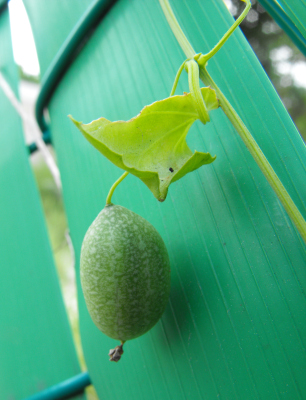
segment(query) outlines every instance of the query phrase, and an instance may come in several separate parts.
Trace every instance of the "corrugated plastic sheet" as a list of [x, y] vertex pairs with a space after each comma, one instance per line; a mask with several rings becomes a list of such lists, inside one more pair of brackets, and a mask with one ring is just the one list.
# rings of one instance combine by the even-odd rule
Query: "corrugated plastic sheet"
[[278, 0], [278, 2], [284, 10], [288, 16], [296, 26], [304, 37], [306, 40], [306, 4], [305, 0], [298, 0], [300, 1], [292, 0]]
[[[0, 121], [1, 125], [0, 136], [0, 396], [1, 400], [22, 400], [40, 391], [71, 377], [80, 372], [80, 369], [62, 296], [50, 245], [38, 192], [30, 165], [29, 154], [23, 136], [21, 119], [0, 87]], [[0, 14], [0, 72], [18, 97], [18, 84], [17, 67], [14, 63], [11, 42], [8, 8]], [[85, 399], [82, 394], [77, 399]]]
[[[63, 183], [64, 200], [76, 256], [76, 262], [81, 334], [87, 366], [100, 399], [253, 399], [304, 399], [306, 391], [305, 371], [306, 261], [305, 246], [261, 172], [221, 110], [211, 113], [211, 123], [204, 126], [196, 122], [187, 139], [192, 149], [208, 151], [218, 157], [213, 164], [202, 167], [171, 186], [167, 200], [160, 205], [144, 185], [133, 176], [129, 176], [116, 190], [113, 201], [143, 216], [155, 226], [164, 238], [171, 258], [172, 286], [170, 302], [162, 319], [149, 333], [126, 344], [123, 359], [117, 364], [108, 362], [107, 351], [117, 343], [100, 333], [89, 317], [80, 287], [79, 276], [79, 259], [81, 243], [86, 230], [104, 205], [109, 188], [122, 172], [92, 148], [67, 118], [68, 113], [85, 123], [102, 116], [111, 120], [126, 120], [138, 114], [143, 106], [169, 95], [175, 74], [185, 58], [167, 23], [157, 0], [131, 1], [119, 0], [100, 24], [59, 85], [50, 103], [51, 129]], [[305, 146], [278, 96], [243, 35], [238, 30], [209, 64], [208, 70], [247, 125], [302, 213], [306, 217]], [[222, 1], [180, 1], [172, 3], [179, 21], [196, 51], [206, 53], [234, 22]], [[44, 1], [40, 17], [45, 20], [45, 36], [34, 30], [35, 38], [47, 45], [49, 35], [64, 24], [65, 17], [59, 4], [57, 11]], [[44, 17], [52, 11], [57, 15], [57, 29]], [[188, 89], [186, 75], [179, 86], [178, 93]], [[39, 50], [39, 59], [44, 60], [44, 50]]]

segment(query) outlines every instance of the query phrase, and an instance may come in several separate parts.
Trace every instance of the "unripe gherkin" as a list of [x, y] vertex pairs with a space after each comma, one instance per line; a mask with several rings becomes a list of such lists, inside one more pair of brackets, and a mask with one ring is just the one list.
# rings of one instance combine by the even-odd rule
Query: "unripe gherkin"
[[154, 326], [164, 312], [170, 294], [170, 264], [166, 247], [161, 237], [155, 228], [142, 217], [123, 207], [110, 204], [101, 211], [88, 230], [84, 239], [81, 252], [81, 283], [88, 310], [95, 324], [102, 332], [110, 337], [124, 342], [142, 335]]

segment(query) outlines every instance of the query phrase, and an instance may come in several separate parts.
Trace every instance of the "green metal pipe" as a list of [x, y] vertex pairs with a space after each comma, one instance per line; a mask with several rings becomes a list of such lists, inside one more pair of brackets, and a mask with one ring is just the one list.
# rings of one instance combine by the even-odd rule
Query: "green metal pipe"
[[98, 0], [92, 3], [85, 13], [73, 29], [63, 44], [44, 75], [40, 92], [37, 99], [35, 113], [37, 122], [42, 132], [46, 131], [48, 127], [43, 114], [44, 109], [50, 100], [52, 95], [65, 72], [73, 60], [76, 53], [80, 51], [80, 44], [84, 45], [84, 38], [90, 34], [101, 19], [109, 10], [116, 0]]
[[4, 1], [3, 4], [0, 0], [0, 14], [7, 8], [8, 4], [8, 2]]
[[306, 40], [291, 20], [275, 0], [258, 0], [259, 2], [277, 23], [286, 33], [301, 52], [306, 56]]
[[[46, 145], [47, 144], [51, 144], [51, 137], [50, 132], [51, 131], [47, 130], [43, 132], [42, 138]], [[29, 143], [28, 147], [30, 154], [31, 154], [38, 150], [37, 146], [35, 142], [34, 142], [30, 144]]]
[[77, 375], [72, 378], [66, 380], [47, 389], [37, 393], [24, 400], [61, 400], [70, 398], [79, 394], [83, 392], [85, 388], [91, 384], [91, 381], [88, 372], [84, 372]]

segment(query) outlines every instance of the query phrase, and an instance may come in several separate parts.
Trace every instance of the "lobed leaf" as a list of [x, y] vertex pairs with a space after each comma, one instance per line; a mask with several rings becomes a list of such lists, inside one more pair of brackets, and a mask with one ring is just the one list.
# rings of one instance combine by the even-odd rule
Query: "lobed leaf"
[[[191, 126], [199, 117], [190, 94], [183, 95], [170, 97], [153, 103], [143, 108], [140, 114], [128, 121], [120, 121], [112, 122], [104, 118], [97, 119], [88, 124], [84, 124], [75, 120], [69, 116], [74, 123], [80, 130], [88, 141], [106, 157], [117, 166], [141, 179], [148, 187], [156, 198], [160, 201], [164, 201], [167, 195], [169, 184], [181, 178], [189, 172], [214, 161], [216, 157], [212, 157], [209, 153], [194, 152], [187, 146], [186, 137]], [[201, 91], [208, 111], [219, 108], [219, 104], [214, 90], [202, 87]]]

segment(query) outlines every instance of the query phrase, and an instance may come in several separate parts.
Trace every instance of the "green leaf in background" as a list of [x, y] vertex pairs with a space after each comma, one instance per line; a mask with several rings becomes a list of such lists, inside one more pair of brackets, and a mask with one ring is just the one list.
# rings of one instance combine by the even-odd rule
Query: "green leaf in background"
[[[86, 125], [75, 120], [70, 115], [71, 119], [80, 130], [88, 141], [106, 157], [117, 166], [140, 178], [148, 187], [156, 198], [160, 201], [164, 201], [167, 195], [169, 185], [181, 178], [189, 172], [214, 161], [216, 157], [212, 157], [209, 153], [195, 152], [193, 153], [186, 143], [186, 136], [191, 126], [199, 117], [190, 94], [186, 94], [179, 96], [173, 96], [153, 103], [145, 107], [137, 116], [126, 122], [122, 121], [112, 122], [102, 117]], [[202, 88], [201, 90], [208, 112], [219, 107], [215, 91], [209, 88]]]

